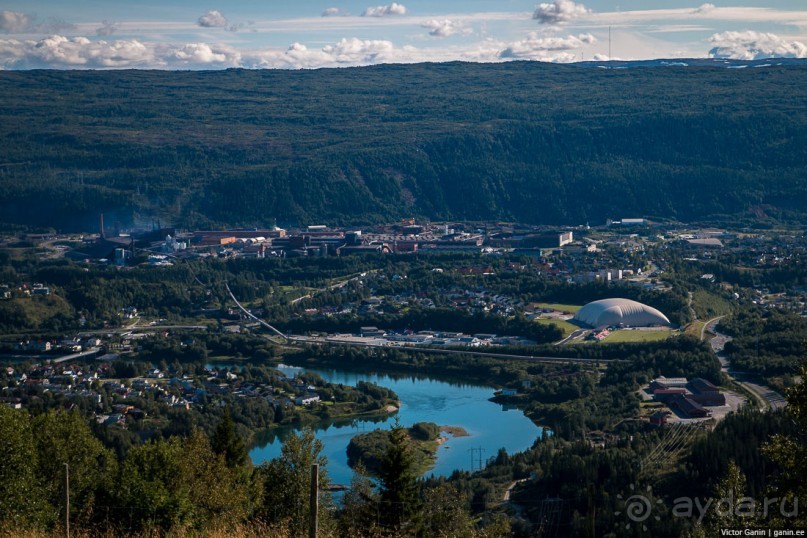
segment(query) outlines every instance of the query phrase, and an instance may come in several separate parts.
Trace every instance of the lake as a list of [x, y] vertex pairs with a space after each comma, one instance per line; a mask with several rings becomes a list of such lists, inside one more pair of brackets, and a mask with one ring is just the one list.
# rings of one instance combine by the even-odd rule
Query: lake
[[[433, 422], [439, 425], [463, 427], [470, 436], [451, 438], [438, 448], [436, 466], [426, 475], [448, 476], [455, 470], [475, 470], [480, 468], [480, 453], [483, 464], [503, 448], [510, 454], [528, 449], [542, 433], [542, 428], [537, 426], [518, 409], [508, 409], [489, 400], [494, 394], [494, 388], [470, 384], [448, 382], [431, 378], [395, 377], [385, 374], [359, 373], [330, 369], [303, 368], [281, 365], [278, 369], [288, 376], [304, 371], [317, 373], [328, 382], [353, 386], [362, 380], [393, 389], [401, 401], [401, 410], [396, 414], [383, 417], [314, 425], [315, 435], [324, 445], [323, 453], [328, 459], [327, 471], [332, 483], [349, 485], [353, 473], [347, 464], [346, 448], [352, 436], [379, 428], [389, 429], [397, 414], [402, 425], [408, 427], [418, 422]], [[267, 442], [252, 449], [249, 454], [256, 465], [279, 456], [283, 439], [290, 429], [277, 429], [270, 432], [265, 438]]]

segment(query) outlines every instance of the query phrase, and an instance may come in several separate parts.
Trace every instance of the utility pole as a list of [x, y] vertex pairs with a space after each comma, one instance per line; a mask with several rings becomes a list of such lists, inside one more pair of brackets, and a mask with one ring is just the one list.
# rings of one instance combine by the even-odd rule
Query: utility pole
[[473, 448], [473, 447], [468, 450], [471, 454], [471, 464], [472, 462], [471, 471], [473, 472], [475, 465], [476, 461], [474, 457], [474, 452], [478, 452], [478, 460], [479, 470], [482, 470], [482, 453], [486, 450], [481, 447]]
[[66, 538], [70, 538], [70, 500], [69, 477], [69, 464], [64, 462], [65, 472], [65, 526]]
[[319, 464], [312, 464], [311, 469], [310, 503], [309, 526], [309, 538], [317, 538], [318, 530], [318, 484]]
[[609, 25], [608, 32], [608, 44], [609, 48], [608, 52], [609, 62], [612, 58], [611, 57], [612, 53], [611, 44], [611, 28]]

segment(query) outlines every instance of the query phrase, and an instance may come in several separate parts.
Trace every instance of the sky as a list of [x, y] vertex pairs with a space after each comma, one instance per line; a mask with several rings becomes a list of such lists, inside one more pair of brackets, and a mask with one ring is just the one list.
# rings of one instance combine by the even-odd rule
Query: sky
[[744, 60], [780, 57], [807, 58], [807, 0], [731, 0], [727, 3], [678, 0], [554, 0], [543, 2], [516, 0], [404, 0], [382, 4], [377, 0], [202, 0], [4, 0], [0, 9], [0, 69], [104, 69], [127, 68], [184, 69], [264, 68], [303, 69], [394, 63], [458, 61], [485, 62], [528, 60], [555, 62], [619, 59], [731, 58]]

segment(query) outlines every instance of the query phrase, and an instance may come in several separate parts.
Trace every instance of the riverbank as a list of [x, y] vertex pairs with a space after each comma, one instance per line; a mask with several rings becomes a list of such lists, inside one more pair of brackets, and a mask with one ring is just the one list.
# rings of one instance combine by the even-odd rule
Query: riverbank
[[[400, 369], [394, 377], [386, 374], [371, 373], [339, 368], [291, 367], [287, 363], [279, 369], [290, 378], [305, 372], [318, 375], [328, 382], [336, 385], [353, 386], [363, 381], [391, 389], [398, 397], [400, 408], [396, 413], [379, 415], [366, 419], [323, 421], [307, 425], [313, 429], [317, 439], [323, 441], [323, 453], [328, 459], [328, 474], [333, 483], [348, 484], [353, 476], [353, 471], [348, 464], [346, 450], [351, 438], [377, 429], [388, 430], [394, 415], [405, 428], [419, 422], [431, 422], [440, 426], [440, 435], [449, 439], [437, 446], [435, 465], [424, 469], [427, 475], [448, 476], [457, 470], [471, 470], [470, 449], [481, 450], [487, 455], [494, 455], [503, 447], [509, 455], [528, 449], [542, 433], [542, 428], [534, 423], [519, 410], [509, 410], [489, 400], [495, 389], [489, 385], [479, 385], [457, 377], [446, 380], [426, 375], [401, 375]], [[286, 432], [299, 430], [298, 424], [284, 428], [278, 428], [251, 449], [250, 456], [256, 465], [279, 455]]]

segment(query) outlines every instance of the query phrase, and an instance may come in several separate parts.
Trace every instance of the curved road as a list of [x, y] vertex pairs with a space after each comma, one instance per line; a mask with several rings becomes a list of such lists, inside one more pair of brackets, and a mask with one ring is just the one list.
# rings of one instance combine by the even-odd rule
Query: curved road
[[730, 336], [720, 333], [716, 330], [716, 326], [721, 318], [715, 318], [708, 321], [704, 326], [704, 330], [709, 326], [709, 331], [716, 335], [710, 340], [710, 344], [721, 365], [721, 371], [738, 383], [751, 393], [760, 403], [761, 408], [764, 410], [770, 409], [774, 410], [786, 407], [787, 403], [786, 399], [780, 394], [768, 387], [757, 383], [751, 379], [748, 374], [731, 370], [730, 364], [723, 351], [725, 344], [732, 339]]

